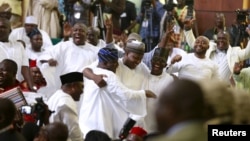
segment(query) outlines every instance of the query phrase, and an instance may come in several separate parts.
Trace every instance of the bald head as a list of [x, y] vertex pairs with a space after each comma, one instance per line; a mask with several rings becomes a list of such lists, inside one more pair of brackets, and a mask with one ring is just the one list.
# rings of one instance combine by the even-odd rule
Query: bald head
[[95, 46], [98, 44], [99, 40], [100, 31], [99, 28], [95, 27], [89, 27], [87, 31], [87, 41], [91, 44]]
[[199, 58], [205, 58], [205, 56], [206, 52], [209, 47], [209, 39], [207, 37], [203, 36], [198, 36], [200, 37], [197, 37], [196, 41], [195, 39], [194, 50], [195, 56]]
[[87, 31], [87, 26], [85, 24], [81, 23], [75, 23], [73, 27], [74, 28], [75, 27], [79, 27], [83, 29], [85, 31]]

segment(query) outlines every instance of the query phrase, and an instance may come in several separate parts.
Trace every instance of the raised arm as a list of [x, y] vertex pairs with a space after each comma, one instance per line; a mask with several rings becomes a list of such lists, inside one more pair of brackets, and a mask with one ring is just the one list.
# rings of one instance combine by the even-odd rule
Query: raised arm
[[192, 30], [192, 26], [194, 21], [193, 19], [189, 20], [191, 19], [186, 19], [184, 22], [184, 34], [186, 38], [186, 40], [189, 46], [192, 48], [194, 47], [195, 40], [196, 40]]
[[28, 66], [22, 66], [21, 68], [21, 72], [24, 78], [28, 85], [30, 91], [36, 92], [34, 91], [37, 91], [33, 88], [34, 84], [33, 86], [33, 81], [30, 70]]
[[94, 74], [92, 70], [93, 69], [87, 68], [86, 67], [83, 71], [83, 75], [87, 78], [94, 81], [98, 86], [99, 87], [101, 88], [106, 86], [107, 84], [105, 80], [102, 78], [107, 76], [102, 74], [98, 75]]

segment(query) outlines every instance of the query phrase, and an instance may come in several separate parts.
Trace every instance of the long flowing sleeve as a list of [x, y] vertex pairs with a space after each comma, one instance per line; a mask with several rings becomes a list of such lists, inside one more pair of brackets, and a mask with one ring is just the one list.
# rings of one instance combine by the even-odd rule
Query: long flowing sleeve
[[126, 111], [132, 114], [140, 115], [141, 116], [145, 116], [146, 114], [146, 97], [145, 92], [146, 91], [142, 90], [137, 91], [126, 88], [117, 78], [114, 73], [113, 75], [109, 75], [109, 79], [106, 80], [108, 85], [107, 84], [107, 88], [105, 90], [109, 93], [113, 100], [123, 107]]
[[71, 140], [72, 141], [82, 141], [83, 139], [82, 133], [79, 126], [78, 120], [78, 116], [76, 112], [76, 111], [73, 110], [65, 105], [66, 106], [60, 107], [60, 110], [59, 114], [62, 119], [62, 122], [67, 125], [69, 132], [69, 137]]

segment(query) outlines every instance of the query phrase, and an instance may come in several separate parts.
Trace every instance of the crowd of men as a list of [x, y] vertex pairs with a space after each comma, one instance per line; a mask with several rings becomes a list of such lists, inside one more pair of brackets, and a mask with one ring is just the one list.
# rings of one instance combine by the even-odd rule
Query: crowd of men
[[[243, 40], [239, 46], [234, 46], [232, 33], [225, 25], [225, 18], [223, 13], [217, 13], [215, 17], [216, 25], [199, 36], [194, 35], [193, 31], [195, 23], [195, 11], [191, 17], [187, 13], [188, 7], [183, 0], [177, 0], [178, 4], [170, 3], [164, 5], [157, 0], [143, 0], [140, 14], [136, 17], [134, 4], [125, 0], [104, 0], [99, 3], [113, 15], [103, 20], [104, 30], [101, 25], [95, 27], [83, 20], [70, 21], [71, 16], [63, 26], [63, 35], [58, 42], [52, 42], [52, 36], [51, 31], [59, 33], [56, 29], [50, 31], [43, 29], [46, 25], [41, 25], [41, 15], [35, 15], [26, 16], [23, 27], [13, 28], [10, 21], [8, 5], [4, 4], [0, 7], [0, 140], [17, 141], [100, 141], [122, 140], [137, 141], [176, 141], [180, 140], [195, 141], [207, 141], [207, 124], [250, 124], [249, 106], [250, 108], [250, 90], [250, 72], [246, 62], [250, 57], [250, 42]], [[17, 104], [17, 100], [12, 97], [3, 97], [16, 88], [20, 89], [21, 100], [33, 107], [31, 111]], [[136, 33], [133, 29], [137, 22], [140, 26], [140, 30]], [[86, 1], [73, 1], [78, 4], [86, 6]], [[247, 26], [244, 30], [245, 34], [250, 35], [250, 30]], [[43, 10], [54, 9], [53, 7], [39, 7]], [[88, 7], [90, 11], [96, 16], [93, 7]], [[50, 6], [44, 0], [42, 6]]]

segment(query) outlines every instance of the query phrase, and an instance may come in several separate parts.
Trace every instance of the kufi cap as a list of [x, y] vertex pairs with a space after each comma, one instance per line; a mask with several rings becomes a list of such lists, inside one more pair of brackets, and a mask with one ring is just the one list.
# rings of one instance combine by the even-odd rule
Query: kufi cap
[[28, 35], [29, 38], [31, 38], [35, 35], [41, 35], [41, 32], [36, 28], [34, 28]]
[[125, 49], [126, 50], [140, 54], [144, 54], [145, 50], [145, 44], [143, 42], [136, 40], [131, 40], [127, 42]]
[[29, 66], [30, 68], [35, 67], [37, 67], [36, 60], [29, 59]]
[[25, 24], [36, 24], [37, 25], [38, 24], [37, 19], [36, 17], [32, 16], [27, 16], [25, 20]]
[[79, 72], [71, 72], [60, 76], [60, 78], [62, 85], [75, 82], [83, 82], [83, 74]]
[[158, 57], [162, 58], [166, 63], [168, 58], [169, 53], [169, 49], [165, 48], [156, 48], [154, 52], [153, 58], [154, 57]]
[[142, 42], [142, 39], [140, 35], [136, 33], [130, 33], [127, 39], [127, 42], [131, 40], [137, 40], [141, 42]]
[[117, 61], [118, 59], [118, 50], [114, 48], [114, 45], [110, 44], [112, 45], [107, 45], [107, 46], [99, 50], [98, 55], [99, 62], [106, 62]]
[[130, 134], [134, 134], [139, 136], [143, 138], [146, 134], [147, 136], [147, 133], [143, 128], [139, 127], [134, 127], [130, 130]]

